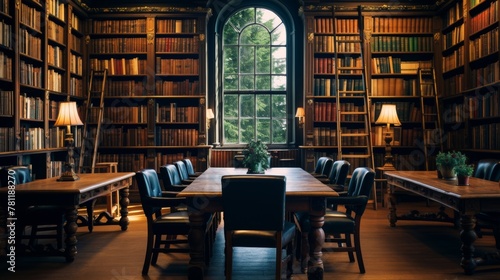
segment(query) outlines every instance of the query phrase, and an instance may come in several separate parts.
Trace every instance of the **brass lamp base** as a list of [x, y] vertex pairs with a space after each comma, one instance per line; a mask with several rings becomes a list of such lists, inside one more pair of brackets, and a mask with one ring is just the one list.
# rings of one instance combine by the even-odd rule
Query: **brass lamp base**
[[72, 172], [64, 172], [61, 176], [61, 177], [56, 180], [59, 181], [76, 181], [80, 179], [78, 175], [76, 173]]

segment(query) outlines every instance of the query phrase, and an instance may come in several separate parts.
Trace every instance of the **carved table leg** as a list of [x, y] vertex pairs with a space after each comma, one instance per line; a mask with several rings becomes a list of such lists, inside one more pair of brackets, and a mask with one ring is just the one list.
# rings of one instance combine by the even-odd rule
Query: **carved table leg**
[[65, 241], [66, 248], [65, 249], [65, 256], [67, 262], [73, 262], [76, 254], [77, 254], [77, 250], [76, 246], [77, 242], [76, 234], [78, 226], [76, 222], [77, 218], [77, 207], [76, 205], [73, 207], [67, 208], [65, 212], [66, 223], [64, 227], [65, 232], [66, 236]]
[[461, 266], [464, 270], [465, 274], [469, 275], [473, 274], [476, 267], [477, 266], [476, 261], [473, 257], [475, 248], [474, 250], [473, 242], [478, 238], [474, 230], [476, 222], [474, 216], [470, 215], [462, 214], [461, 217], [461, 225], [462, 231], [460, 232], [460, 236], [462, 243], [461, 249], [462, 253]]
[[205, 259], [205, 217], [203, 212], [199, 211], [194, 211], [189, 213], [190, 226], [190, 230], [188, 236], [188, 240], [190, 248], [190, 259], [188, 273], [188, 279], [197, 280], [203, 279], [206, 264]]
[[389, 208], [389, 212], [388, 216], [389, 222], [391, 227], [395, 227], [397, 222], [396, 201], [397, 200], [396, 196], [393, 192], [393, 186], [388, 186], [387, 191], [388, 200]]
[[129, 222], [128, 213], [128, 205], [130, 204], [129, 195], [129, 187], [127, 187], [120, 190], [120, 211], [121, 217], [119, 223], [121, 227], [121, 230], [124, 231], [128, 229]]
[[322, 260], [322, 248], [324, 244], [325, 240], [325, 235], [322, 227], [324, 224], [325, 202], [324, 199], [320, 200], [313, 200], [311, 207], [310, 216], [309, 249], [309, 253], [310, 257], [308, 263], [308, 268], [307, 272], [309, 280], [316, 279], [323, 279], [324, 266]]

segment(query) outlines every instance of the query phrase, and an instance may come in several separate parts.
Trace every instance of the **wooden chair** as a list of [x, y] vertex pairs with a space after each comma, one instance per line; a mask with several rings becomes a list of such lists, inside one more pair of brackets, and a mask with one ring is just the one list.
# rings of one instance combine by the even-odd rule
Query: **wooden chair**
[[174, 191], [179, 192], [183, 190], [187, 185], [182, 182], [180, 175], [176, 166], [172, 164], [167, 164], [160, 167], [160, 174], [163, 184], [164, 190], [169, 191]]
[[320, 157], [317, 162], [316, 165], [315, 171], [310, 174], [314, 176], [314, 177], [319, 178], [323, 178], [327, 179], [333, 165], [333, 159], [328, 157]]
[[188, 172], [189, 177], [193, 177], [192, 178], [200, 176], [203, 172], [196, 172], [193, 165], [191, 160], [189, 158], [185, 158], [181, 161], [183, 161], [185, 165]]
[[[292, 275], [293, 255], [293, 242], [295, 234], [295, 224], [285, 221], [285, 204], [286, 178], [282, 176], [254, 175], [227, 175], [222, 177], [222, 196], [224, 213], [225, 247], [225, 271], [226, 279], [232, 279], [233, 247], [268, 247], [276, 249], [276, 264], [275, 279], [281, 279], [282, 262], [287, 262], [287, 278]], [[285, 247], [287, 254], [283, 259], [282, 252]]]
[[195, 178], [189, 176], [188, 171], [184, 162], [185, 161], [180, 160], [179, 161], [175, 161], [174, 164], [177, 169], [178, 172], [182, 183], [187, 185], [191, 183]]
[[360, 272], [365, 274], [365, 269], [361, 250], [360, 235], [361, 219], [364, 212], [373, 187], [375, 176], [375, 172], [371, 168], [365, 167], [358, 167], [353, 172], [346, 195], [334, 198], [336, 205], [344, 205], [346, 210], [345, 212], [333, 210], [327, 210], [323, 227], [325, 234], [325, 242], [341, 243], [343, 247], [336, 247], [324, 248], [325, 251], [348, 252], [350, 261], [354, 263], [354, 252], [355, 252]]
[[[16, 213], [22, 216], [18, 219], [21, 224], [20, 228], [21, 238], [29, 240], [28, 246], [33, 249], [35, 245], [36, 240], [41, 239], [55, 239], [56, 243], [57, 249], [62, 249], [63, 245], [63, 239], [64, 235], [63, 228], [65, 221], [64, 215], [65, 211], [62, 207], [52, 205], [32, 206], [28, 205], [25, 211], [23, 213], [20, 208]], [[0, 174], [1, 182], [0, 186], [7, 187], [10, 181], [17, 185], [33, 181], [32, 180], [31, 172], [27, 166], [13, 166], [0, 169]], [[24, 230], [28, 225], [31, 229], [29, 235], [24, 234]]]

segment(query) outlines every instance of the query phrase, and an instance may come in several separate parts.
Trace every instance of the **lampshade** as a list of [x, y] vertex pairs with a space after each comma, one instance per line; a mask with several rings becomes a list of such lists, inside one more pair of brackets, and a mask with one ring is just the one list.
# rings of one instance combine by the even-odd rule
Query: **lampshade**
[[302, 107], [298, 107], [296, 111], [296, 113], [295, 117], [304, 117], [305, 115], [304, 108]]
[[78, 111], [76, 106], [76, 102], [61, 102], [59, 105], [59, 112], [58, 117], [54, 125], [55, 126], [76, 126], [83, 125], [83, 124], [79, 116]]
[[401, 125], [400, 121], [399, 121], [396, 109], [396, 105], [392, 104], [383, 104], [381, 110], [380, 114], [378, 118], [375, 123], [378, 124], [385, 124], [389, 125], [391, 124], [397, 126]]
[[206, 119], [213, 119], [214, 117], [214, 115], [213, 110], [209, 108], [208, 110], [207, 108], [206, 115]]

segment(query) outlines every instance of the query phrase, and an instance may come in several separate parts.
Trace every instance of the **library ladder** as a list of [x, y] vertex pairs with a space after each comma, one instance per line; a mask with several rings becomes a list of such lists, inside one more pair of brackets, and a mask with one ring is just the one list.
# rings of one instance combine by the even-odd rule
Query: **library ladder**
[[[85, 120], [83, 132], [83, 139], [80, 153], [79, 164], [79, 169], [81, 173], [94, 173], [96, 163], [96, 159], [99, 142], [99, 136], [103, 120], [104, 102], [104, 93], [106, 85], [107, 75], [107, 69], [99, 71], [91, 70], [91, 71], [87, 95]], [[95, 128], [90, 129], [89, 125], [95, 125]]]
[[436, 149], [443, 151], [443, 139], [442, 134], [443, 132], [441, 124], [441, 116], [435, 76], [435, 72], [434, 68], [418, 68], [418, 79], [420, 102], [423, 146], [422, 147], [425, 159], [425, 170], [429, 170], [430, 166], [429, 167], [430, 156], [436, 153]]
[[[350, 162], [352, 167], [365, 166], [375, 169], [374, 165], [373, 150], [371, 138], [371, 123], [369, 111], [369, 103], [367, 90], [366, 71], [364, 59], [364, 43], [363, 41], [364, 33], [363, 19], [360, 5], [357, 9], [357, 17], [352, 15], [337, 15], [333, 5], [333, 31], [335, 66], [336, 108], [337, 151], [339, 160], [345, 159]], [[374, 209], [377, 209], [377, 197], [375, 184], [374, 183], [373, 196], [373, 201]]]

